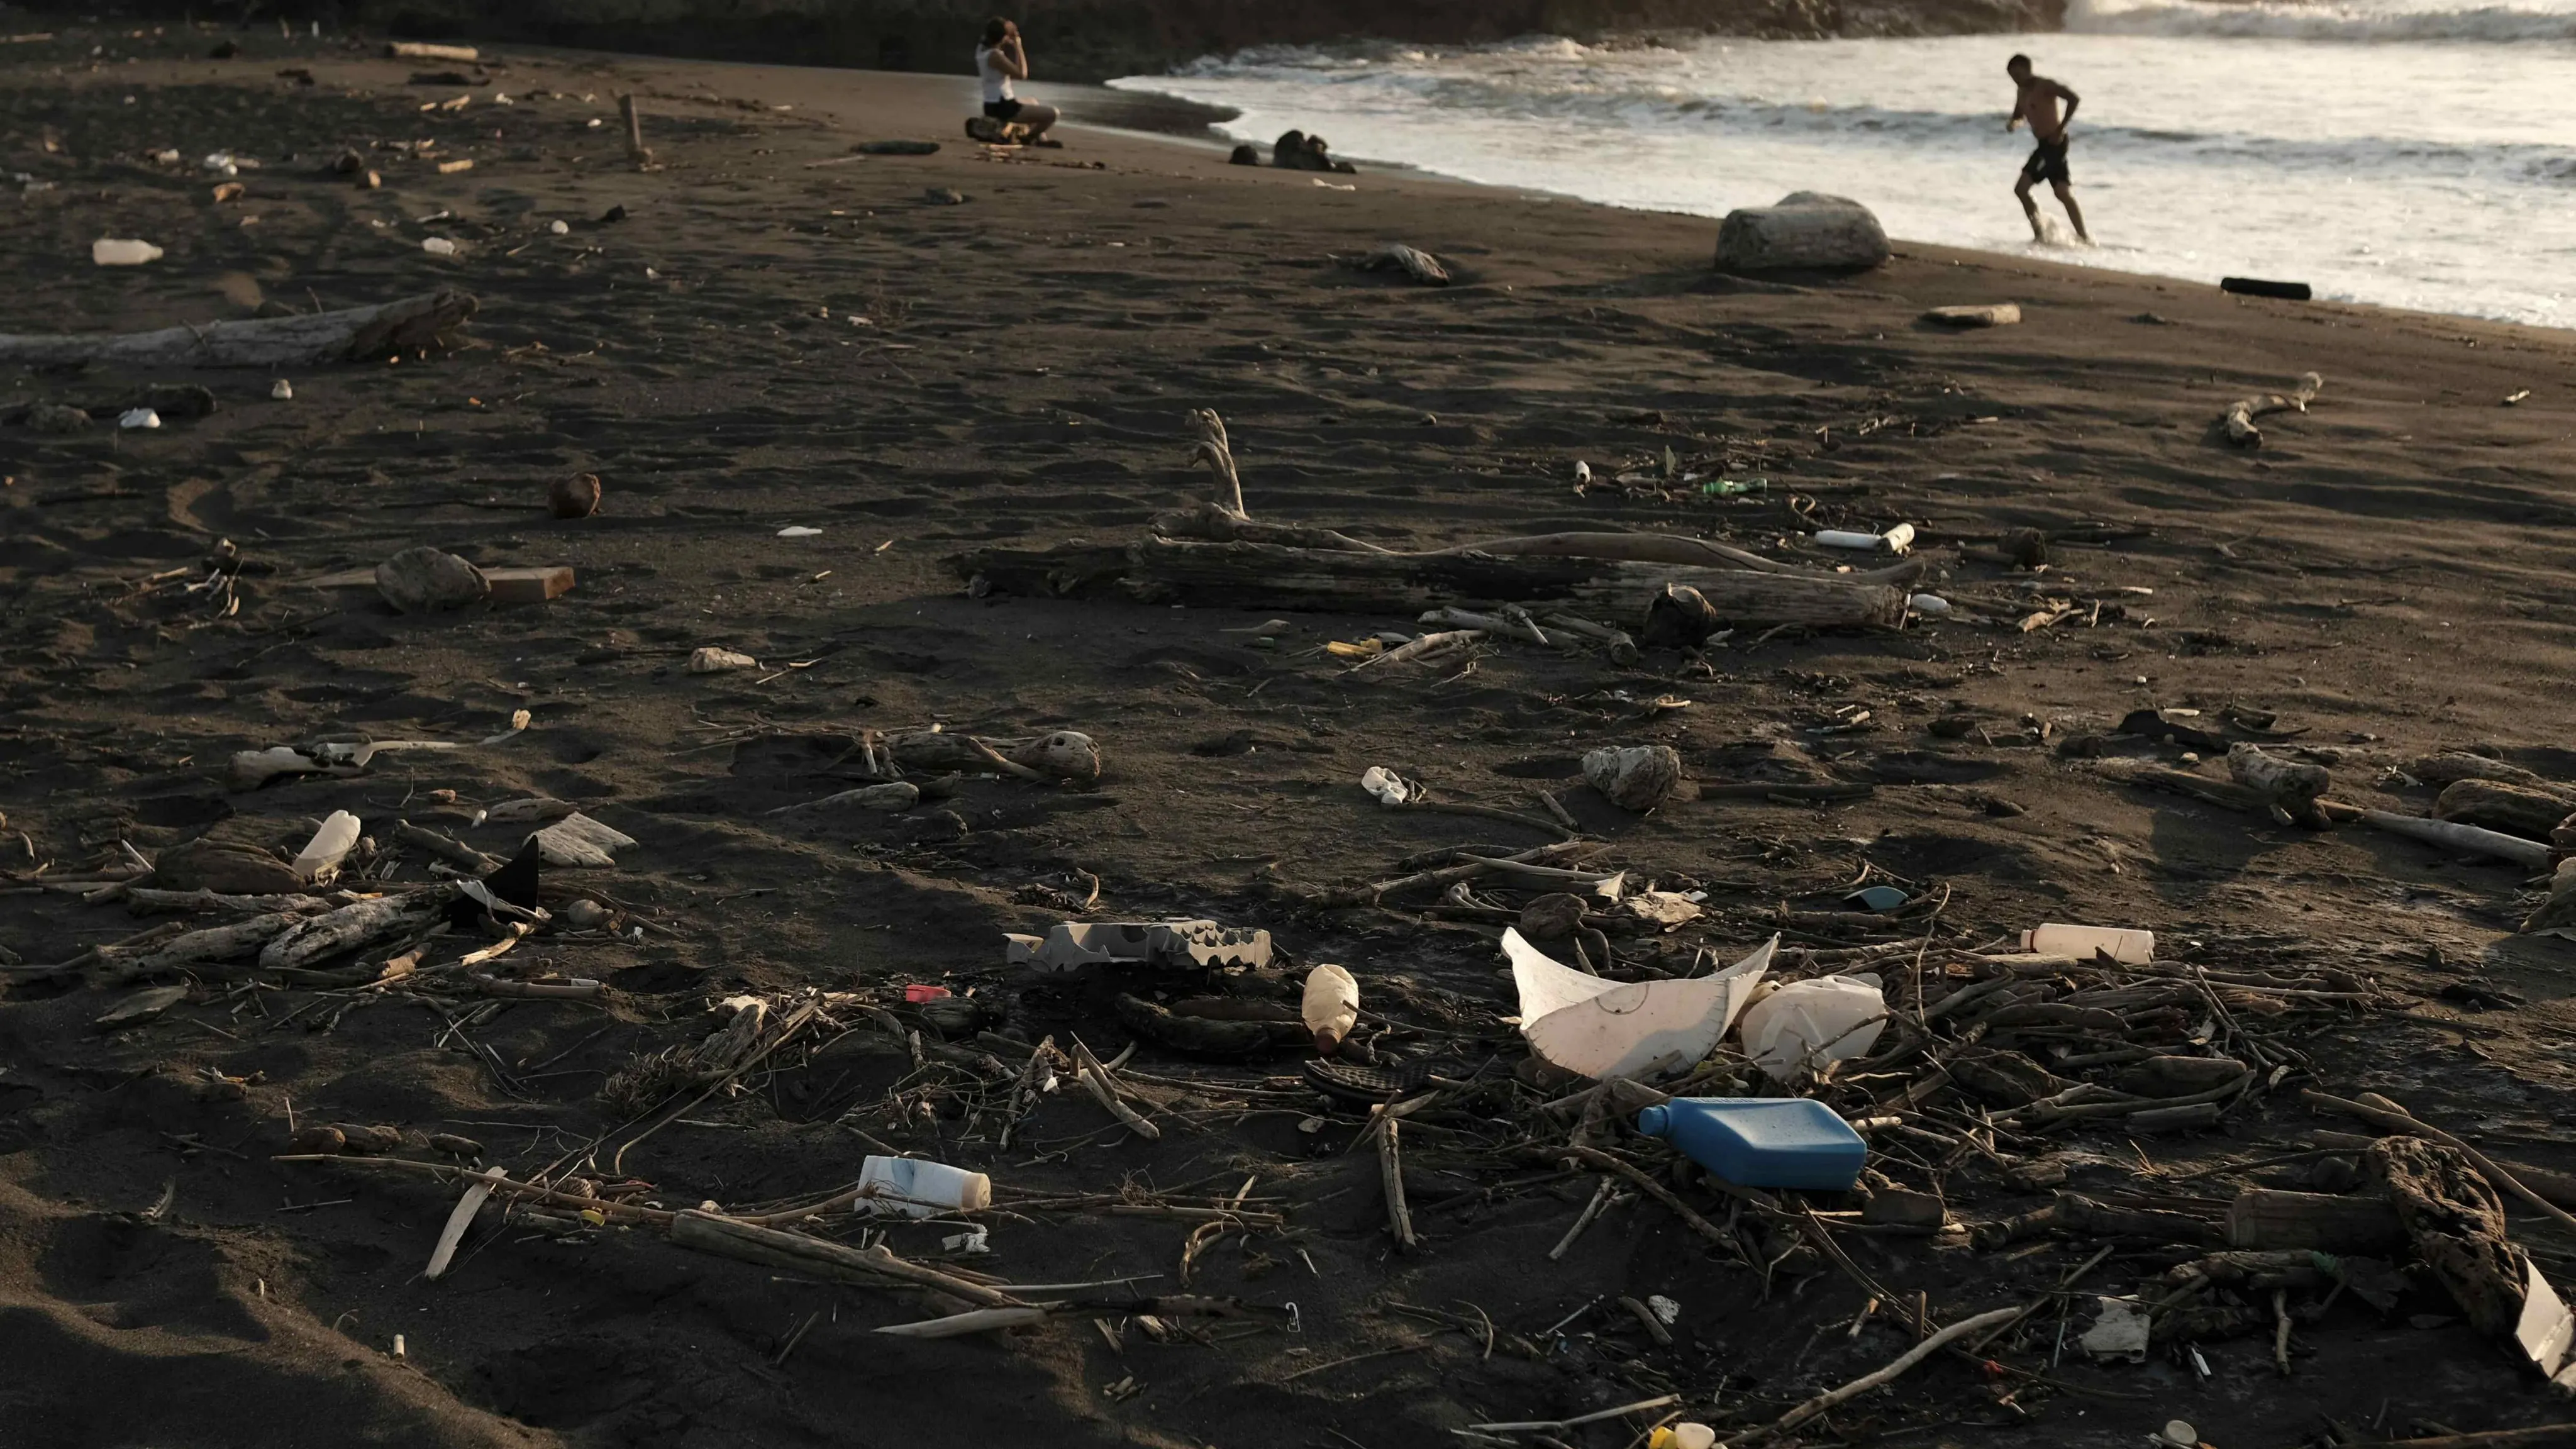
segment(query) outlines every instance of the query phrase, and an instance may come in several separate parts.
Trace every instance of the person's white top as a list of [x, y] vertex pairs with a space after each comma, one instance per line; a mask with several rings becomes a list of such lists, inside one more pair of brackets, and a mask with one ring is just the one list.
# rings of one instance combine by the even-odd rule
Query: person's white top
[[1015, 99], [1012, 79], [996, 64], [994, 47], [978, 46], [975, 52], [976, 69], [982, 84], [983, 101], [990, 103]]

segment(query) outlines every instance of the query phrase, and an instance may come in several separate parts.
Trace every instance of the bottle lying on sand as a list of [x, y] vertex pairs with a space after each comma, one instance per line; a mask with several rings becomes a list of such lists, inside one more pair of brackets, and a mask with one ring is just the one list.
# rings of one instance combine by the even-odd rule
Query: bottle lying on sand
[[991, 1205], [991, 1182], [987, 1175], [917, 1158], [867, 1156], [858, 1185], [863, 1207], [872, 1202], [878, 1212], [911, 1217], [929, 1217], [943, 1211], [978, 1211]]
[[1667, 1139], [1686, 1156], [1722, 1180], [1743, 1187], [1849, 1190], [1866, 1162], [1866, 1142], [1831, 1108], [1810, 1098], [1679, 1098], [1640, 1110], [1635, 1126], [1642, 1135]]
[[2151, 931], [2058, 924], [2045, 924], [2023, 932], [2023, 949], [2034, 954], [2092, 959], [2098, 952], [2107, 952], [2116, 963], [2131, 965], [2147, 965], [2154, 959], [2155, 939]]

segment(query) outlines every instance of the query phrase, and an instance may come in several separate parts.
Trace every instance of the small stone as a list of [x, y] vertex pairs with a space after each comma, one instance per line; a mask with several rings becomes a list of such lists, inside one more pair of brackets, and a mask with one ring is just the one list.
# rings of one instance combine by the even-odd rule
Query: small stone
[[906, 818], [904, 823], [908, 836], [916, 843], [943, 843], [963, 838], [968, 832], [967, 821], [955, 810], [940, 810]]
[[424, 546], [405, 550], [377, 566], [376, 581], [381, 595], [401, 613], [410, 614], [450, 611], [481, 602], [489, 595], [489, 585], [479, 569], [460, 557]]
[[689, 656], [685, 666], [686, 672], [693, 674], [706, 674], [758, 668], [758, 661], [749, 655], [713, 646], [706, 646], [698, 649]]
[[600, 501], [602, 489], [601, 480], [594, 474], [582, 473], [565, 477], [558, 477], [550, 483], [548, 493], [549, 510], [555, 518], [568, 520], [588, 517], [595, 512]]
[[25, 415], [26, 426], [40, 434], [62, 436], [87, 432], [91, 421], [87, 413], [77, 407], [53, 403], [41, 403], [31, 406]]
[[1624, 809], [1641, 813], [1652, 810], [1674, 796], [1681, 778], [1681, 762], [1677, 751], [1666, 745], [1597, 749], [1583, 756], [1582, 766], [1585, 777], [1599, 792]]
[[135, 430], [156, 430], [162, 427], [162, 419], [156, 410], [146, 407], [129, 409], [120, 415], [118, 422], [120, 429]]
[[292, 400], [294, 394], [292, 386], [288, 380], [282, 378], [273, 381], [269, 394], [271, 400], [282, 401]]
[[611, 918], [611, 912], [598, 902], [587, 898], [580, 898], [567, 903], [559, 913], [562, 920], [573, 929], [586, 930], [604, 926]]
[[932, 187], [925, 190], [924, 200], [933, 204], [952, 205], [963, 205], [968, 199], [964, 194], [951, 188]]
[[551, 234], [559, 236], [568, 235], [570, 231], [569, 225], [565, 220], [558, 219], [551, 222], [549, 229]]

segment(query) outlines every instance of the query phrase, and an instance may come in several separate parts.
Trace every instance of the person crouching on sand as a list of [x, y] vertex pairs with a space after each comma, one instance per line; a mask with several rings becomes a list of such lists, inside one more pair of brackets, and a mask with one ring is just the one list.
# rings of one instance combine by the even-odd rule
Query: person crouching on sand
[[[2067, 127], [2081, 101], [2076, 93], [2058, 81], [2035, 75], [2030, 57], [2017, 53], [2007, 62], [2007, 72], [2017, 88], [2016, 103], [2006, 127], [2008, 133], [2027, 120], [2037, 147], [2022, 170], [2015, 191], [2033, 230], [2035, 241], [2046, 241], [2038, 207], [2031, 196], [2034, 184], [2046, 180], [2066, 211], [2078, 237], [2088, 243], [2091, 239], [2071, 190]], [[2065, 107], [2062, 116], [2057, 105], [2062, 99]]]
[[999, 122], [1024, 128], [1027, 140], [1034, 142], [1058, 120], [1057, 109], [1043, 104], [1019, 101], [1014, 95], [1013, 81], [1029, 79], [1029, 71], [1024, 43], [1013, 21], [997, 18], [988, 22], [975, 53], [976, 70], [982, 86], [983, 115]]

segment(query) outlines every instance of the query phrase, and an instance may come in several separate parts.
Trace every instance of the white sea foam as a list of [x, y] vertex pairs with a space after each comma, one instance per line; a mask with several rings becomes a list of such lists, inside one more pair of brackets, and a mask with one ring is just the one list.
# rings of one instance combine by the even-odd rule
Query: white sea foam
[[2413, 5], [2400, 0], [2361, 0], [2357, 3], [2281, 3], [2277, 0], [2213, 3], [2202, 0], [2071, 0], [2064, 27], [2071, 33], [2122, 35], [2254, 37], [2346, 42], [2462, 40], [2492, 42], [2576, 40], [2576, 8], [2563, 3], [2445, 7]]
[[2047, 249], [2053, 259], [2203, 280], [2238, 272], [2309, 280], [2325, 296], [2566, 326], [2576, 315], [2576, 119], [2576, 0], [2440, 11], [2412, 0], [2210, 4], [2181, 0], [2076, 0], [2068, 34], [1810, 42], [1693, 41], [1674, 47], [1587, 46], [1551, 37], [1467, 49], [1380, 45], [1255, 51], [1117, 84], [1237, 107], [1234, 136], [1264, 143], [1291, 126], [1327, 135], [1340, 155], [1412, 164], [1462, 178], [1624, 205], [1714, 215], [1806, 188], [1864, 199], [1900, 237], [2001, 250], [2032, 249], [2011, 183], [2031, 143], [2002, 131], [2011, 96], [2001, 61], [2018, 48], [2083, 95], [2071, 161], [2098, 250]]

